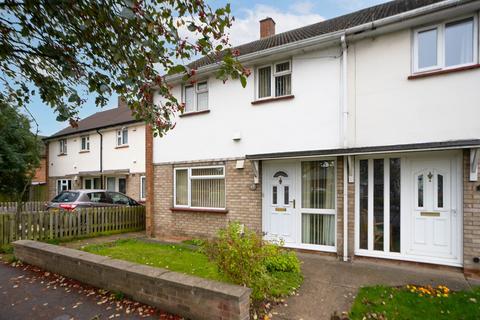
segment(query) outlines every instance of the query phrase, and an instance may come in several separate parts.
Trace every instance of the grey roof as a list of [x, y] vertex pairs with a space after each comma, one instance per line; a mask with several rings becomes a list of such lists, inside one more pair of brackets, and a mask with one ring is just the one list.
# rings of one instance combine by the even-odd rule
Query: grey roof
[[480, 139], [469, 139], [467, 140], [460, 140], [438, 141], [434, 142], [391, 145], [358, 147], [341, 148], [317, 150], [297, 151], [246, 155], [246, 159], [257, 160], [284, 158], [293, 158], [319, 156], [330, 156], [364, 154], [390, 152], [413, 151], [432, 150], [461, 149], [473, 147], [478, 148], [480, 145]]
[[85, 132], [93, 130], [115, 126], [123, 124], [131, 123], [141, 121], [136, 119], [132, 114], [131, 110], [126, 107], [118, 107], [113, 109], [100, 112], [98, 112], [78, 122], [78, 127], [74, 128], [70, 126], [64, 129], [59, 131], [47, 138], [47, 139]]
[[[364, 9], [348, 14], [330, 19], [310, 25], [285, 32], [261, 39], [235, 47], [234, 50], [238, 50], [241, 55], [262, 51], [267, 49], [310, 38], [317, 36], [339, 31], [395, 15], [429, 5], [440, 2], [445, 0], [397, 0]], [[196, 69], [214, 63], [222, 58], [220, 53], [216, 59], [213, 55], [201, 58], [189, 64], [188, 67]]]

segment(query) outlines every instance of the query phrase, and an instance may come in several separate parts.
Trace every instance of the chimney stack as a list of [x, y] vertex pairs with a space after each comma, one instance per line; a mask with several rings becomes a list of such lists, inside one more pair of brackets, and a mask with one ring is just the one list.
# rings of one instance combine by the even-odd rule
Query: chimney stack
[[119, 96], [118, 99], [118, 108], [127, 108], [127, 104], [126, 101]]
[[275, 35], [275, 22], [272, 18], [268, 17], [260, 21], [260, 39]]

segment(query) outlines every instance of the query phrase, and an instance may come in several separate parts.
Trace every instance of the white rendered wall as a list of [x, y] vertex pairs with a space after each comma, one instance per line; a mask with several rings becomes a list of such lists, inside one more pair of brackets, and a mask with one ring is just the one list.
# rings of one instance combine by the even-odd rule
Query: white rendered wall
[[[210, 113], [178, 118], [176, 127], [165, 136], [154, 140], [154, 163], [242, 157], [248, 154], [325, 149], [339, 147], [339, 104], [340, 62], [338, 48], [314, 52], [292, 57], [292, 92], [294, 99], [251, 105], [254, 98], [254, 73], [248, 78], [247, 88], [242, 88], [239, 81], [229, 81], [225, 84], [213, 77], [209, 77], [209, 101]], [[181, 87], [177, 86], [172, 90], [177, 97], [181, 98]], [[235, 143], [232, 139], [238, 132], [241, 136], [241, 140]]]

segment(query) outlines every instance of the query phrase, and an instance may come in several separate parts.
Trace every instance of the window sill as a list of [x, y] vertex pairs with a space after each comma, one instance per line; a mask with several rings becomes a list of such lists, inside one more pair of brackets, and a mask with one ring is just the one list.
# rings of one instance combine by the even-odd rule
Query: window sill
[[192, 208], [187, 208], [173, 207], [169, 209], [173, 212], [185, 212], [204, 213], [213, 213], [224, 214], [228, 213], [228, 210], [226, 209], [212, 209]]
[[119, 145], [121, 146], [116, 146], [115, 149], [118, 149], [127, 148], [130, 146], [128, 145]]
[[68, 154], [66, 153], [61, 153], [56, 156], [65, 156]]
[[91, 151], [89, 150], [82, 150], [78, 152], [82, 154], [83, 153], [88, 153]]
[[254, 105], [266, 103], [283, 100], [287, 100], [295, 98], [294, 97], [294, 95], [287, 95], [285, 96], [275, 97], [258, 100], [252, 101], [251, 104]]
[[206, 110], [199, 111], [184, 113], [179, 115], [179, 117], [184, 117], [197, 115], [210, 113], [210, 109], [208, 109]]
[[480, 64], [473, 64], [475, 65], [471, 65], [454, 68], [448, 69], [439, 70], [431, 71], [427, 71], [427, 72], [410, 75], [407, 80], [412, 80], [429, 77], [435, 76], [452, 73], [476, 69], [480, 68]]

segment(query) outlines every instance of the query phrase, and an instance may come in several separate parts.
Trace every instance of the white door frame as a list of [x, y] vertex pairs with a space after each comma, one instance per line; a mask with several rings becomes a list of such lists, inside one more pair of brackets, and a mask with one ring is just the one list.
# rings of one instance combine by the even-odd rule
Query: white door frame
[[[262, 162], [262, 231], [266, 240], [269, 240], [268, 233], [270, 228], [269, 201], [270, 197], [266, 196], [270, 191], [271, 185], [269, 181], [276, 170], [280, 169], [282, 165], [294, 167], [295, 179], [295, 191], [291, 198], [296, 200], [295, 209], [292, 210], [295, 217], [292, 224], [292, 236], [295, 242], [283, 244], [285, 247], [312, 250], [328, 252], [337, 252], [337, 221], [338, 217], [337, 206], [337, 161], [335, 157], [326, 158], [311, 158], [288, 160], [271, 160]], [[302, 194], [301, 187], [301, 165], [302, 161], [318, 161], [321, 160], [334, 161], [335, 167], [334, 173], [335, 187], [334, 200], [335, 209], [327, 209], [323, 210], [311, 209], [302, 209], [301, 198]], [[302, 212], [308, 213], [309, 211], [313, 213], [319, 213], [316, 211], [321, 211], [321, 214], [330, 214], [335, 215], [334, 229], [335, 237], [335, 246], [329, 246], [309, 244], [302, 243], [301, 221], [301, 217]]]
[[[357, 156], [355, 160], [355, 251], [355, 255], [400, 260], [456, 266], [463, 266], [463, 160], [461, 151], [440, 151], [434, 152], [398, 153]], [[436, 157], [447, 158], [451, 161], [451, 184], [452, 194], [451, 198], [452, 204], [457, 208], [451, 207], [456, 210], [456, 224], [452, 224], [452, 233], [456, 232], [456, 236], [452, 236], [452, 248], [456, 249], [455, 259], [449, 259], [412, 255], [407, 253], [410, 243], [410, 225], [412, 198], [413, 192], [412, 183], [411, 161], [415, 159], [435, 159]], [[401, 162], [401, 211], [400, 244], [400, 253], [359, 249], [360, 243], [359, 180], [359, 161], [366, 159], [381, 159], [383, 158], [400, 158]], [[369, 184], [369, 198], [371, 187]], [[389, 198], [385, 196], [385, 201]]]

